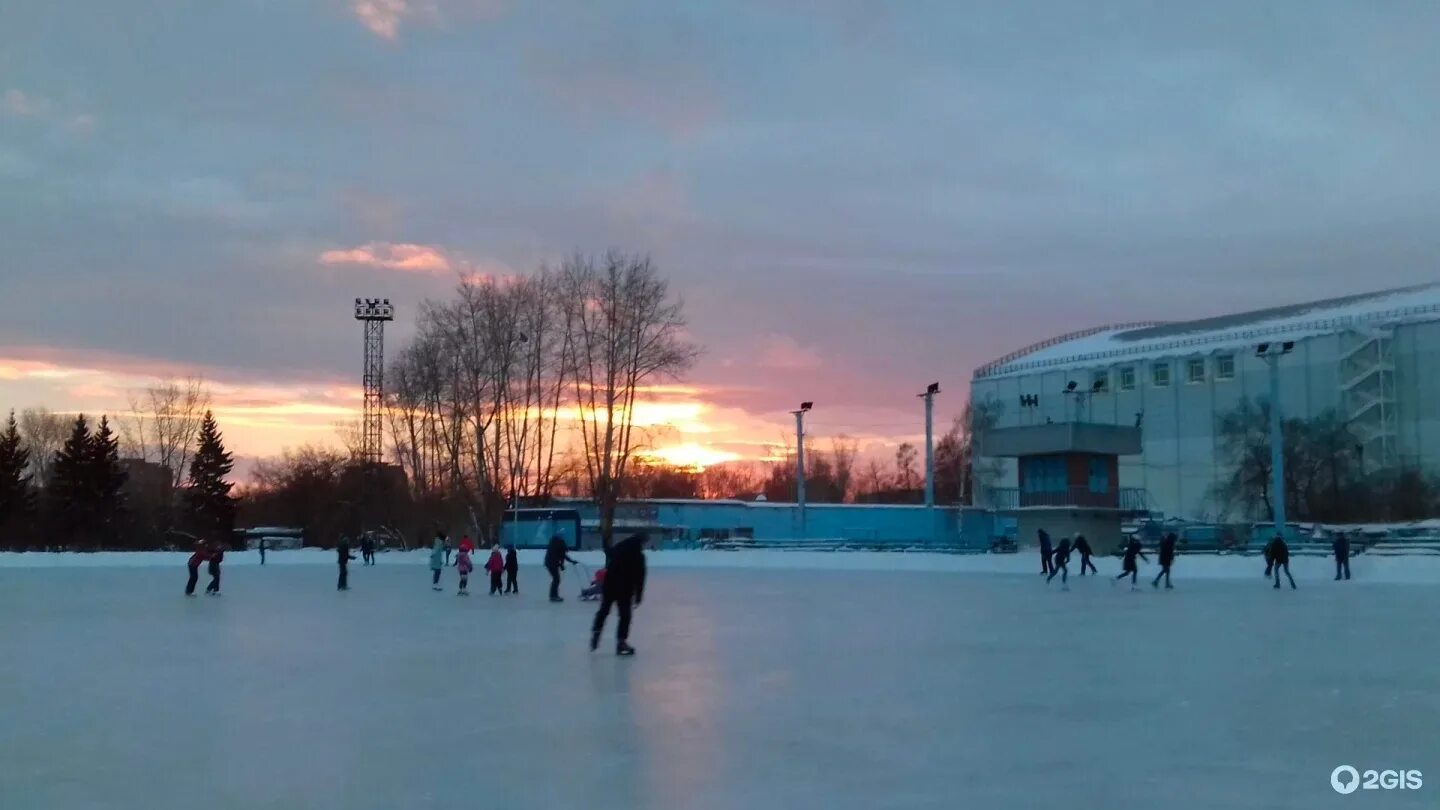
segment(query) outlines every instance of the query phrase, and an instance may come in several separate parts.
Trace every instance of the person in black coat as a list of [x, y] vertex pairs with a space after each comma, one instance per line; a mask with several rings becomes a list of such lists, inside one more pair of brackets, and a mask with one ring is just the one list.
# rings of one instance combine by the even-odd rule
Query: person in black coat
[[1280, 589], [1280, 573], [1283, 567], [1286, 576], [1289, 580], [1292, 590], [1297, 588], [1289, 569], [1289, 553], [1288, 546], [1282, 536], [1277, 535], [1271, 542], [1267, 548], [1270, 557], [1273, 561], [1274, 581], [1274, 589]]
[[1350, 541], [1344, 533], [1337, 533], [1332, 545], [1336, 564], [1336, 573], [1335, 580], [1341, 580], [1343, 570], [1343, 578], [1348, 581], [1351, 577], [1350, 570]]
[[550, 592], [549, 597], [551, 602], [560, 602], [565, 601], [559, 596], [560, 574], [566, 562], [577, 564], [568, 554], [568, 548], [562, 536], [557, 534], [551, 538], [547, 548], [544, 560], [544, 565], [551, 578]]
[[1093, 550], [1088, 541], [1083, 535], [1077, 535], [1072, 546], [1073, 550], [1080, 555], [1081, 561], [1081, 566], [1080, 575], [1084, 577], [1087, 567], [1093, 573], [1098, 574], [1098, 571], [1091, 560], [1093, 554]]
[[1132, 591], [1136, 588], [1138, 573], [1137, 557], [1148, 562], [1148, 558], [1143, 553], [1141, 545], [1137, 538], [1132, 537], [1124, 550], [1124, 555], [1122, 563], [1122, 572], [1111, 582], [1121, 580], [1127, 576], [1131, 577]]
[[1047, 578], [1047, 585], [1058, 572], [1062, 577], [1062, 586], [1068, 591], [1068, 561], [1072, 546], [1069, 538], [1062, 538], [1053, 553], [1051, 572]]
[[350, 552], [350, 546], [347, 538], [342, 537], [339, 542], [336, 548], [337, 553], [338, 575], [337, 590], [344, 591], [348, 590], [348, 562], [354, 559]]
[[1047, 532], [1043, 529], [1037, 530], [1042, 560], [1042, 575], [1047, 575], [1052, 573], [1053, 569], [1052, 563], [1053, 549], [1051, 539]]
[[362, 559], [362, 565], [373, 565], [375, 561], [374, 555], [375, 551], [375, 545], [371, 536], [367, 533], [362, 539], [361, 543]]
[[208, 558], [208, 570], [211, 580], [204, 592], [208, 595], [220, 595], [221, 567], [224, 555], [223, 545], [212, 542], [210, 554]]
[[505, 557], [505, 564], [504, 568], [506, 576], [506, 583], [504, 593], [509, 594], [518, 594], [518, 584], [517, 580], [519, 567], [518, 558], [518, 553], [514, 545], [507, 546]]
[[642, 601], [646, 575], [646, 562], [643, 548], [647, 538], [642, 534], [635, 534], [613, 545], [606, 553], [606, 566], [607, 574], [603, 585], [601, 603], [594, 620], [590, 642], [590, 648], [593, 652], [598, 646], [605, 622], [612, 605], [618, 609], [619, 623], [617, 630], [617, 655], [626, 656], [634, 654], [635, 650], [628, 643], [632, 604], [637, 607]]
[[1158, 560], [1161, 570], [1152, 582], [1152, 587], [1158, 588], [1160, 579], [1164, 577], [1166, 589], [1172, 589], [1170, 577], [1172, 566], [1175, 558], [1177, 538], [1174, 533], [1168, 533], [1162, 539], [1159, 547]]

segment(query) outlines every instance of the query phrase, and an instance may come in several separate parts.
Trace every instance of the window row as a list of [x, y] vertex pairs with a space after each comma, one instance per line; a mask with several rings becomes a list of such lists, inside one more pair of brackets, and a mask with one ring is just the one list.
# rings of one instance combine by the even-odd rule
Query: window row
[[[1232, 380], [1236, 375], [1235, 354], [1223, 354], [1209, 358], [1203, 357], [1189, 358], [1181, 362], [1185, 382], [1189, 384], [1203, 383], [1212, 376], [1216, 380]], [[1150, 385], [1158, 388], [1169, 387], [1172, 382], [1172, 363], [1168, 361], [1158, 361], [1149, 365]], [[1126, 366], [1118, 369], [1116, 382], [1118, 389], [1127, 391], [1136, 389], [1138, 372], [1136, 366]], [[1105, 391], [1110, 389], [1110, 370], [1093, 371], [1091, 383], [1093, 391]]]

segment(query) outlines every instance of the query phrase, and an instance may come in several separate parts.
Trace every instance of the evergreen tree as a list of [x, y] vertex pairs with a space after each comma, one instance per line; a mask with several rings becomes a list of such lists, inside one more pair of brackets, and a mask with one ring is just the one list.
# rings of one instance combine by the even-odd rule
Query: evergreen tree
[[92, 529], [102, 533], [103, 539], [113, 541], [118, 530], [118, 521], [123, 509], [123, 490], [127, 475], [119, 461], [118, 439], [113, 432], [106, 416], [102, 416], [100, 425], [90, 438], [88, 451], [87, 476], [94, 507]]
[[54, 458], [50, 468], [50, 480], [46, 489], [48, 505], [54, 516], [54, 528], [62, 535], [61, 540], [68, 541], [90, 524], [93, 511], [90, 482], [91, 434], [85, 417], [82, 413], [74, 421], [70, 435]]
[[30, 451], [22, 445], [15, 414], [11, 410], [4, 434], [0, 434], [0, 527], [12, 525], [15, 519], [32, 514], [34, 505], [34, 492], [31, 486], [31, 476], [26, 472], [30, 458]]
[[235, 522], [235, 503], [230, 494], [233, 485], [225, 479], [233, 468], [233, 455], [226, 451], [216, 420], [211, 412], [206, 411], [198, 435], [198, 445], [191, 463], [186, 491], [191, 520], [198, 532], [229, 543]]

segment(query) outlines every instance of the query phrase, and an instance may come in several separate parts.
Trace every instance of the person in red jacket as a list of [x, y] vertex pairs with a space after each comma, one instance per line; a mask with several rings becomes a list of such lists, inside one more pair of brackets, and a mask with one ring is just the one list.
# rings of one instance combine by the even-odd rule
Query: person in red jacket
[[490, 556], [485, 566], [486, 571], [490, 573], [490, 595], [501, 595], [503, 591], [502, 577], [505, 570], [505, 560], [498, 544], [493, 547]]
[[207, 549], [203, 543], [197, 543], [195, 550], [187, 561], [188, 579], [184, 594], [189, 597], [193, 597], [198, 580], [200, 565], [206, 561], [208, 556]]

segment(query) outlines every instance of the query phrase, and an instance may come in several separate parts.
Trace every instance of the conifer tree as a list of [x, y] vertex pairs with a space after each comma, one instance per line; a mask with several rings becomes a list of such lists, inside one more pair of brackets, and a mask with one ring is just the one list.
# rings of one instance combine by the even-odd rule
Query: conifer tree
[[0, 527], [13, 526], [16, 519], [31, 515], [34, 511], [35, 495], [31, 483], [31, 477], [27, 472], [31, 453], [22, 443], [13, 409], [9, 415], [5, 431], [0, 434]]
[[191, 462], [186, 492], [191, 520], [199, 532], [228, 542], [233, 531], [235, 516], [235, 503], [230, 494], [233, 485], [225, 479], [233, 468], [233, 455], [225, 450], [222, 436], [212, 412], [206, 411], [200, 427], [197, 447]]
[[123, 490], [127, 475], [119, 461], [118, 437], [113, 432], [106, 416], [102, 416], [100, 425], [90, 438], [87, 468], [90, 494], [93, 499], [93, 529], [103, 533], [103, 539], [113, 541], [118, 530], [118, 521], [123, 510]]
[[71, 540], [91, 523], [93, 510], [90, 481], [91, 435], [85, 415], [76, 416], [69, 436], [55, 456], [50, 468], [50, 479], [46, 488], [48, 511], [54, 515], [53, 526], [61, 535], [62, 542]]

